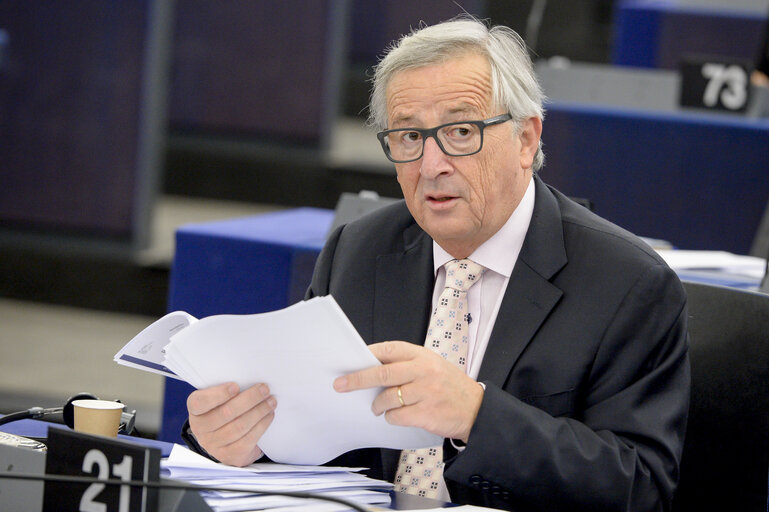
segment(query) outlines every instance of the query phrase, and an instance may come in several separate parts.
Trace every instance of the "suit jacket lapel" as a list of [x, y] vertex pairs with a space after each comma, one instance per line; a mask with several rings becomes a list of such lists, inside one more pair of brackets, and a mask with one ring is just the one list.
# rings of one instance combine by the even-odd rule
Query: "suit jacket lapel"
[[434, 276], [432, 252], [432, 239], [414, 223], [404, 233], [404, 248], [394, 253], [379, 256], [377, 260], [373, 323], [374, 341], [401, 340], [417, 344], [423, 344], [429, 320], [434, 283]]
[[478, 381], [487, 380], [503, 388], [516, 361], [561, 297], [562, 292], [548, 280], [567, 263], [560, 212], [556, 199], [543, 182], [535, 176], [536, 194], [534, 211], [526, 237], [506, 290], [483, 360], [478, 377]]

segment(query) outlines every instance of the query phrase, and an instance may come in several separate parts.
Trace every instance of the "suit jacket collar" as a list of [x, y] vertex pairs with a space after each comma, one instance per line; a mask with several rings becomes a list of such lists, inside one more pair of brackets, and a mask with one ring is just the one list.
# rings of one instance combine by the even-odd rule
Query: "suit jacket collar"
[[561, 297], [563, 292], [549, 281], [567, 262], [560, 208], [554, 195], [540, 179], [535, 176], [536, 194], [534, 210], [524, 243], [510, 279], [480, 368], [478, 380], [492, 383], [500, 387], [504, 386], [518, 358]]
[[539, 177], [535, 175], [536, 196], [533, 216], [519, 258], [545, 279], [548, 280], [566, 264], [567, 260], [560, 207], [554, 194], [550, 189]]

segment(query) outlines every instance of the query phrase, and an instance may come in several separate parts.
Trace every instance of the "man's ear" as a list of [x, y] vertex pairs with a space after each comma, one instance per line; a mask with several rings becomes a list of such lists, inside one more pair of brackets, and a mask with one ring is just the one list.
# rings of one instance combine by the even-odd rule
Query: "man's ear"
[[542, 129], [542, 121], [536, 117], [531, 117], [521, 122], [520, 130], [518, 135], [521, 145], [520, 151], [521, 167], [524, 169], [532, 168], [535, 156], [538, 150]]

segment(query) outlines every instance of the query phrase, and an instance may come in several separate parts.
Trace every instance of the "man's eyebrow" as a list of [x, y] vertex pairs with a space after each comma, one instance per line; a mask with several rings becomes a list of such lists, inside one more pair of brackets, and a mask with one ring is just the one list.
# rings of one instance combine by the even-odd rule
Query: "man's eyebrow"
[[[393, 118], [390, 128], [400, 127], [401, 128], [406, 128], [417, 127], [418, 123], [415, 121], [415, 117], [411, 114], [402, 114]], [[480, 115], [479, 109], [473, 105], [464, 103], [447, 109], [446, 114], [449, 116], [454, 116], [458, 114], [467, 114]]]
[[392, 127], [399, 126], [404, 127], [402, 126], [408, 127], [412, 126], [415, 118], [411, 115], [402, 115], [400, 116], [396, 116], [392, 121]]
[[451, 108], [447, 110], [450, 115], [457, 114], [464, 114], [469, 113], [476, 114], [480, 114], [480, 111], [474, 106], [467, 104], [462, 104]]

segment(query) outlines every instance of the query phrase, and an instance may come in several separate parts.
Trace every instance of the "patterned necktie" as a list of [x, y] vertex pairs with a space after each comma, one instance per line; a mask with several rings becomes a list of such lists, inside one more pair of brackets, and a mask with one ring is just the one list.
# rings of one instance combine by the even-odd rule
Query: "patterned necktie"
[[[482, 266], [468, 259], [450, 261], [446, 266], [446, 282], [430, 321], [426, 336], [425, 345], [464, 370], [466, 365], [468, 350], [468, 327], [470, 315], [467, 300], [467, 290], [478, 281], [485, 270]], [[443, 453], [442, 446], [402, 451], [394, 482], [396, 491], [437, 499], [443, 475]]]

